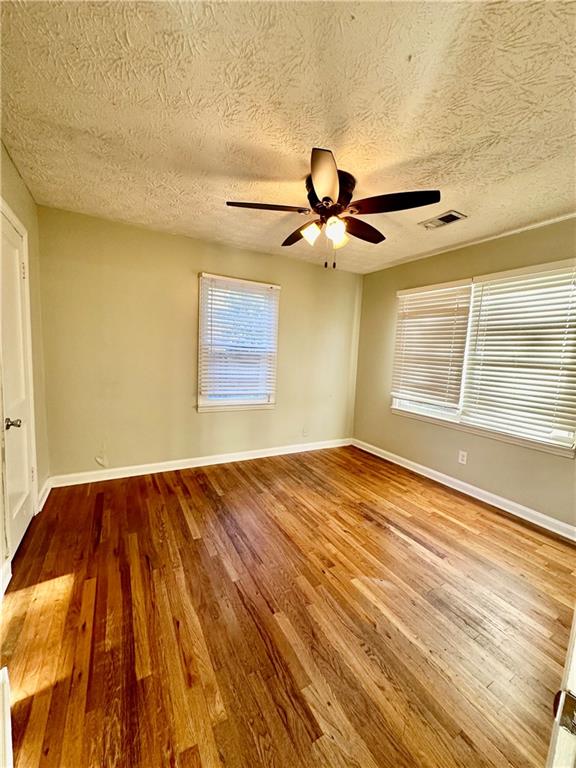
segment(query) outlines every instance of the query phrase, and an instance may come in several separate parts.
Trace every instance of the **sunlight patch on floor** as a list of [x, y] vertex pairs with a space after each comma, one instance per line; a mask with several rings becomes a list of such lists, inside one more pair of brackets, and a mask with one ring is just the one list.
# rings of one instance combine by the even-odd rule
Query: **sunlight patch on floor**
[[59, 658], [66, 617], [74, 585], [74, 574], [69, 573], [5, 595], [4, 614], [3, 652], [9, 652], [4, 644], [9, 641], [10, 625], [19, 618], [17, 611], [11, 612], [12, 605], [26, 606], [24, 619], [19, 634], [19, 644], [25, 639], [26, 654], [24, 658], [16, 654], [8, 659], [11, 695], [11, 706], [52, 686], [58, 681], [69, 675], [70, 669], [59, 669]]

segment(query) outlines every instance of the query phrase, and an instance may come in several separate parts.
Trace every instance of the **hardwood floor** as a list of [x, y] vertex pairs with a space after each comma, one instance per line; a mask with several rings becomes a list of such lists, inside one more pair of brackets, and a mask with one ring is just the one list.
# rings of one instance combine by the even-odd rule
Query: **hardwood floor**
[[14, 575], [4, 602], [1, 650], [11, 678], [16, 767], [112, 768], [211, 767], [498, 768], [543, 767], [549, 738], [553, 695], [560, 685], [575, 593], [576, 550], [451, 490], [351, 447], [54, 490], [29, 530], [13, 565]]

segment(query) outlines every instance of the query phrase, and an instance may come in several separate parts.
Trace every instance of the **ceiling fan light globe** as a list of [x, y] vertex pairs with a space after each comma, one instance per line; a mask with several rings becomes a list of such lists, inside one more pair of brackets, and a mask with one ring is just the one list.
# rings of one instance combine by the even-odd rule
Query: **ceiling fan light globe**
[[326, 235], [333, 243], [334, 247], [340, 247], [347, 242], [346, 227], [346, 223], [341, 219], [335, 216], [331, 216], [326, 223]]
[[302, 235], [312, 247], [320, 234], [321, 230], [315, 222], [312, 222], [300, 232]]
[[333, 250], [335, 250], [339, 249], [343, 247], [348, 243], [350, 239], [348, 235], [344, 233], [343, 237], [337, 241], [332, 241], [333, 246]]

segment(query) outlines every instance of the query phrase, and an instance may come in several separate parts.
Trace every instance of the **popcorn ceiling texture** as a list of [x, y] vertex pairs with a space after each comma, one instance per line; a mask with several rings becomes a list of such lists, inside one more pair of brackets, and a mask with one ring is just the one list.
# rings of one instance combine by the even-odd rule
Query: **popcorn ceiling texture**
[[[357, 176], [357, 197], [418, 188], [441, 188], [442, 203], [414, 211], [365, 217], [388, 236], [383, 245], [372, 245], [353, 240], [338, 253], [338, 267], [363, 272], [567, 214], [575, 210], [574, 89], [575, 4], [560, 2], [264, 3], [2, 2], [2, 140], [38, 203], [261, 251], [321, 262], [329, 251], [322, 237], [313, 249], [303, 241], [289, 249], [279, 248], [284, 237], [304, 222], [300, 215], [226, 209], [225, 199], [305, 205], [304, 181], [312, 145], [332, 148], [339, 166]], [[424, 231], [417, 222], [452, 208], [471, 217], [439, 231]]]

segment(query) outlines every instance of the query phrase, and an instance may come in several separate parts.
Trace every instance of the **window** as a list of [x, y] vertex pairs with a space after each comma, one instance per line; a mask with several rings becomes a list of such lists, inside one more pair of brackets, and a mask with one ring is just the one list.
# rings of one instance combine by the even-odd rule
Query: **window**
[[392, 392], [393, 408], [427, 417], [437, 418], [511, 439], [564, 453], [574, 451], [576, 428], [576, 262], [571, 261], [529, 270], [521, 270], [475, 278], [467, 285], [438, 286], [400, 293]]
[[200, 279], [198, 405], [199, 411], [253, 407], [271, 407], [275, 404], [279, 286], [207, 274], [201, 274]]
[[457, 416], [460, 405], [463, 365], [468, 325], [471, 290], [471, 282], [447, 286], [437, 286], [428, 289], [403, 292], [399, 295], [398, 317], [392, 390], [401, 407], [418, 412], [443, 416], [449, 418]]

